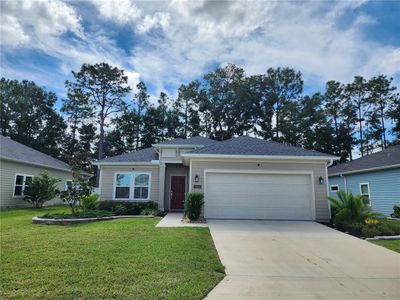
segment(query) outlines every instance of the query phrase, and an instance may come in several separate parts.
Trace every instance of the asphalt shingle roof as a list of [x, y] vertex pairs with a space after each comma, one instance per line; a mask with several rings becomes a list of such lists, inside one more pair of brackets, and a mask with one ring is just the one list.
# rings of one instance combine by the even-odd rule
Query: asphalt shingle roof
[[151, 147], [150, 148], [142, 149], [143, 150], [134, 151], [111, 157], [98, 161], [99, 162], [150, 162], [153, 160], [158, 160], [158, 155], [155, 150]]
[[0, 135], [0, 156], [5, 159], [14, 160], [30, 164], [41, 165], [44, 167], [56, 168], [57, 169], [71, 170], [69, 165], [61, 161], [43, 153], [20, 143], [13, 140], [7, 137]]
[[362, 171], [367, 169], [385, 167], [389, 167], [400, 164], [400, 145], [396, 145], [388, 148], [382, 151], [365, 156], [348, 162], [342, 163], [332, 167], [328, 168], [328, 175], [337, 174], [343, 174], [349, 172], [353, 172]]
[[305, 149], [271, 141], [262, 140], [262, 139], [245, 136], [241, 136], [224, 141], [205, 147], [196, 149], [190, 152], [194, 154], [206, 154], [229, 155], [260, 155], [293, 156], [311, 156], [315, 157], [332, 156], [319, 152]]
[[177, 138], [163, 142], [157, 144], [161, 145], [205, 145], [203, 146], [211, 145], [217, 143], [218, 143], [218, 141], [206, 138], [204, 138], [200, 136], [196, 136], [186, 139], [181, 138]]

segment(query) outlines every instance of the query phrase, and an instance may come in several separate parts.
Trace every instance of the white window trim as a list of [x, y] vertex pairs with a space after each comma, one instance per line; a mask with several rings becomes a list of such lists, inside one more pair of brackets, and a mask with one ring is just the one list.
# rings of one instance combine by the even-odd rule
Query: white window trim
[[[339, 191], [339, 185], [335, 184], [337, 185], [330, 185], [330, 192], [335, 192]], [[338, 188], [337, 189], [336, 191], [335, 189], [335, 191], [331, 189], [334, 187]]]
[[[12, 192], [13, 198], [20, 198], [24, 197], [24, 193], [23, 193], [26, 186], [25, 185], [26, 177], [32, 177], [33, 180], [34, 176], [32, 175], [26, 174], [16, 173], [14, 179], [13, 190]], [[22, 191], [22, 195], [15, 195], [15, 187], [17, 186], [16, 181], [17, 176], [23, 176], [24, 178], [23, 177]], [[18, 186], [20, 186], [19, 184]]]
[[[151, 172], [139, 172], [141, 171], [133, 172], [127, 172], [121, 171], [123, 172], [116, 172], [114, 173], [113, 192], [113, 200], [116, 201], [148, 201], [150, 200], [151, 188]], [[148, 193], [148, 197], [146, 198], [135, 199], [134, 196], [134, 192], [135, 186], [134, 182], [135, 180], [135, 176], [138, 174], [145, 174], [149, 176]], [[116, 195], [116, 186], [117, 188], [116, 182], [117, 174], [122, 174], [131, 175], [131, 178], [129, 188], [130, 188], [129, 193], [129, 198], [117, 198]], [[140, 185], [137, 187], [144, 187], [146, 186]]]
[[[372, 206], [371, 194], [370, 187], [368, 182], [364, 182], [359, 184], [360, 190], [360, 195], [364, 196], [368, 195], [369, 201], [369, 206]], [[367, 185], [368, 189], [368, 194], [363, 194], [362, 191], [362, 185]]]

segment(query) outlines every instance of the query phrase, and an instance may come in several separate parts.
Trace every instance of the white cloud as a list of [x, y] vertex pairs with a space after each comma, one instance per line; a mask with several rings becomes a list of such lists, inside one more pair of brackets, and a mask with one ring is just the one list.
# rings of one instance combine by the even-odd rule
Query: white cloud
[[93, 3], [97, 8], [102, 16], [117, 23], [125, 25], [135, 21], [141, 16], [141, 10], [135, 5], [133, 1], [129, 0], [107, 1], [109, 0], [93, 0]]
[[12, 16], [4, 15], [6, 16], [1, 16], [0, 21], [0, 45], [7, 45], [11, 47], [15, 47], [29, 42], [29, 37], [24, 32], [21, 26], [16, 18]]
[[[70, 32], [81, 38], [83, 37], [83, 30], [80, 23], [80, 18], [72, 8], [62, 1], [56, 0], [31, 0], [27, 1], [17, 0], [5, 0], [0, 3], [1, 7], [2, 31], [1, 42], [2, 46], [14, 46], [24, 44], [31, 43], [33, 37], [37, 40], [42, 41], [59, 36], [65, 33]], [[3, 35], [3, 26], [5, 27], [8, 34]]]
[[[133, 88], [140, 79], [154, 86], [153, 96], [157, 96], [163, 89], [175, 94], [179, 85], [199, 77], [216, 65], [231, 61], [243, 67], [249, 74], [264, 73], [268, 67], [289, 66], [302, 71], [308, 85], [319, 85], [330, 79], [348, 81], [358, 74], [368, 77], [381, 73], [389, 75], [399, 75], [400, 65], [400, 48], [370, 41], [363, 31], [365, 27], [377, 21], [369, 15], [356, 12], [366, 1], [340, 1], [336, 2], [316, 1], [304, 2], [260, 1], [192, 1], [178, 0], [166, 1], [94, 0], [90, 3], [84, 2], [66, 2], [59, 0], [38, 0], [1, 1], [2, 14], [1, 43], [10, 49], [22, 47], [41, 51], [61, 61], [59, 74], [68, 74], [70, 69], [77, 70], [82, 63], [95, 63], [104, 61], [124, 69]], [[117, 42], [118, 28], [129, 29], [124, 39], [133, 41], [132, 49], [119, 49]], [[351, 9], [357, 16], [347, 26], [338, 26], [339, 19]], [[83, 19], [94, 25], [83, 28]], [[107, 26], [110, 22], [115, 24], [111, 31]], [[89, 9], [78, 10], [83, 5]]]

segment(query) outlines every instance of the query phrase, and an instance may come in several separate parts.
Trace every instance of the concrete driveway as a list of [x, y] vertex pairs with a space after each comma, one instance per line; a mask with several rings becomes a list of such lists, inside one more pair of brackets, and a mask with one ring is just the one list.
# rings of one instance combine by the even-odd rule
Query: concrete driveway
[[208, 294], [207, 299], [362, 299], [400, 299], [400, 254], [345, 234], [314, 222], [264, 221], [243, 221], [209, 220], [208, 224], [222, 263], [225, 265], [227, 277]]

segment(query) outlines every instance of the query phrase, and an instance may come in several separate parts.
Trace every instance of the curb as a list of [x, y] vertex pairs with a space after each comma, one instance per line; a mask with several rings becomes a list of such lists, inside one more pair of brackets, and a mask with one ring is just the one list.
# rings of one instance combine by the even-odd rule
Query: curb
[[395, 240], [400, 239], [400, 235], [396, 235], [398, 236], [378, 236], [371, 238], [366, 238], [365, 240], [369, 241], [378, 240]]

